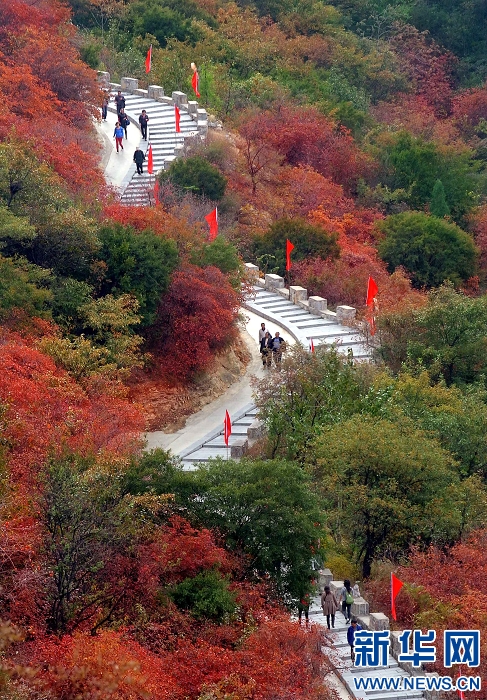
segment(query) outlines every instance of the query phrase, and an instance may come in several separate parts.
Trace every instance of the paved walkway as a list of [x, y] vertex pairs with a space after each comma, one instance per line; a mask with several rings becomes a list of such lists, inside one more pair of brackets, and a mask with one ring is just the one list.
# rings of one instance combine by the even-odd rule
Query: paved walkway
[[[370, 354], [356, 331], [337, 322], [330, 313], [319, 316], [291, 303], [278, 294], [255, 286], [255, 296], [246, 301], [244, 339], [251, 351], [252, 359], [245, 375], [220, 397], [189, 418], [183, 430], [170, 435], [159, 431], [146, 434], [148, 449], [163, 447], [180, 456], [187, 470], [197, 468], [198, 464], [216, 456], [228, 458], [228, 449], [224, 446], [222, 425], [225, 409], [233, 416], [230, 444], [245, 436], [250, 425], [254, 422], [257, 410], [252, 401], [250, 376], [264, 376], [258, 349], [258, 330], [263, 320], [272, 334], [278, 329], [289, 344], [298, 342], [308, 347], [311, 338], [315, 346], [335, 344], [341, 354], [353, 354], [355, 359], [366, 360]], [[376, 671], [364, 670], [352, 667], [346, 636], [347, 627], [342, 614], [337, 612], [335, 631], [324, 631], [331, 644], [323, 646], [323, 652], [330, 658], [337, 672], [326, 675], [326, 682], [342, 700], [411, 700], [422, 697], [421, 693], [390, 691], [356, 692], [352, 681], [354, 675], [399, 676], [408, 674], [399, 668], [391, 656], [387, 667]], [[104, 172], [108, 183], [120, 190], [122, 202], [133, 204], [150, 205], [153, 182], [146, 173], [142, 176], [136, 175], [132, 154], [141, 141], [139, 128], [133, 123], [128, 128], [128, 139], [124, 139], [124, 150], [117, 154], [115, 149], [110, 153], [116, 116], [110, 110], [107, 121], [96, 126], [105, 142]], [[153, 148], [155, 173], [176, 157], [174, 150], [181, 137], [174, 131], [174, 107], [134, 95], [126, 95], [126, 112], [135, 123], [141, 110], [146, 109], [150, 117], [150, 130], [149, 135]], [[325, 627], [319, 598], [315, 598], [310, 607], [310, 622]], [[189, 115], [181, 111], [181, 129], [185, 134], [194, 133], [195, 126]]]
[[[198, 136], [197, 128], [195, 123], [187, 112], [180, 110], [180, 133], [176, 133], [175, 126], [175, 106], [159, 102], [148, 97], [131, 94], [125, 94], [125, 111], [132, 123], [128, 128], [128, 134], [139, 129], [138, 118], [144, 108], [149, 116], [148, 141], [141, 141], [141, 148], [146, 154], [146, 160], [143, 166], [145, 172], [141, 175], [136, 174], [136, 167], [133, 162], [121, 184], [123, 190], [121, 201], [126, 204], [147, 206], [154, 203], [153, 192], [156, 173], [164, 168], [177, 157], [178, 148], [182, 148], [185, 138]], [[152, 146], [154, 173], [151, 177], [147, 171], [147, 155], [149, 144]], [[115, 112], [115, 107], [110, 105], [109, 110]]]
[[319, 625], [323, 629], [326, 636], [326, 643], [322, 648], [323, 653], [328, 657], [336, 673], [346, 688], [350, 696], [358, 700], [415, 700], [423, 697], [422, 691], [380, 690], [356, 691], [353, 678], [399, 678], [410, 677], [409, 673], [401, 668], [393, 657], [389, 654], [387, 666], [375, 668], [354, 667], [350, 657], [350, 647], [347, 640], [347, 634], [348, 626], [342, 613], [337, 610], [335, 622], [335, 629], [326, 630], [326, 619], [323, 614], [318, 595], [312, 601], [310, 606], [309, 617], [311, 623]]

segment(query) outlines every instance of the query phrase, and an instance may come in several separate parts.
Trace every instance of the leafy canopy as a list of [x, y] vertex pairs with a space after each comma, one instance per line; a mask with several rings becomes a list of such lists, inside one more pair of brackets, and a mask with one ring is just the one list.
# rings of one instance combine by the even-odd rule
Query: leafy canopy
[[268, 254], [275, 257], [278, 274], [284, 275], [286, 264], [286, 240], [288, 240], [295, 246], [291, 254], [292, 260], [297, 261], [315, 257], [326, 259], [335, 259], [339, 257], [339, 249], [336, 235], [325, 232], [321, 227], [307, 223], [304, 219], [298, 218], [293, 219], [283, 218], [271, 225], [267, 232], [262, 236], [255, 236], [253, 250], [255, 259]]
[[327, 510], [329, 524], [335, 536], [345, 533], [351, 539], [356, 558], [361, 565], [364, 578], [370, 575], [372, 562], [380, 553], [403, 552], [415, 541], [428, 542], [446, 542], [453, 533], [449, 516], [456, 506], [453, 495], [447, 488], [458, 480], [453, 461], [448, 453], [407, 420], [397, 424], [367, 416], [357, 415], [325, 430], [316, 440], [312, 453], [314, 478]]
[[182, 468], [168, 461], [167, 452], [155, 451], [145, 456], [139, 464], [131, 469], [129, 482], [131, 493], [152, 489], [156, 492], [170, 492], [175, 494], [176, 505], [184, 508], [189, 517], [199, 525], [215, 529], [223, 535], [227, 547], [245, 555], [247, 575], [270, 576], [279, 591], [287, 601], [296, 598], [309, 581], [311, 559], [319, 548], [318, 540], [324, 535], [321, 525], [324, 517], [317, 498], [311, 491], [309, 478], [299, 465], [279, 460], [243, 460], [239, 462], [215, 460], [203, 465], [195, 472], [183, 472]]
[[99, 233], [101, 245], [99, 257], [106, 267], [105, 278], [102, 283], [101, 292], [105, 294], [132, 294], [137, 298], [143, 326], [147, 326], [154, 322], [161, 297], [167, 290], [172, 272], [176, 267], [178, 260], [176, 247], [173, 241], [164, 239], [148, 231], [137, 233], [130, 227], [115, 223], [105, 223]]
[[204, 158], [200, 156], [191, 156], [185, 159], [181, 158], [173, 161], [167, 171], [163, 171], [160, 175], [161, 179], [167, 179], [183, 190], [189, 190], [200, 196], [204, 196], [211, 200], [217, 201], [221, 199], [225, 192], [227, 181], [218, 168], [210, 163]]
[[486, 358], [487, 338], [487, 297], [471, 298], [455, 291], [451, 285], [445, 285], [429, 293], [427, 303], [423, 308], [411, 311], [382, 315], [379, 322], [381, 329], [381, 346], [379, 353], [393, 370], [398, 371], [404, 362], [413, 371], [426, 369], [434, 381], [443, 380], [448, 385], [454, 384], [463, 385], [482, 380], [487, 370]]
[[456, 225], [434, 216], [429, 216], [422, 212], [404, 212], [391, 216], [376, 225], [385, 236], [384, 240], [379, 244], [379, 254], [389, 267], [390, 272], [401, 266], [411, 273], [414, 287], [438, 287], [447, 279], [457, 284], [475, 274], [477, 251], [474, 241], [470, 236]]

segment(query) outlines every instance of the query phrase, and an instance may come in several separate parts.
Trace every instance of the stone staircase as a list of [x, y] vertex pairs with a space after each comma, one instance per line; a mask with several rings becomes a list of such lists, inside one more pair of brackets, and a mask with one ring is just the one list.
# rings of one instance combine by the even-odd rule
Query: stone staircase
[[[201, 138], [207, 134], [208, 123], [206, 110], [200, 109], [196, 101], [188, 101], [186, 94], [178, 91], [173, 92], [171, 97], [165, 96], [162, 86], [150, 85], [147, 90], [138, 88], [138, 79], [122, 78], [120, 84], [110, 82], [110, 74], [101, 72], [98, 78], [103, 87], [113, 92], [121, 91], [125, 98], [125, 111], [131, 122], [139, 129], [138, 117], [144, 108], [149, 116], [148, 141], [141, 144], [146, 156], [143, 175], [137, 174], [135, 164], [131, 167], [124, 180], [122, 187], [121, 202], [128, 205], [150, 206], [155, 204], [154, 193], [155, 177], [158, 171], [164, 169], [182, 153], [186, 139]], [[149, 145], [152, 145], [154, 175], [147, 174], [147, 153]], [[180, 109], [180, 133], [175, 132], [175, 105]], [[110, 112], [116, 113], [116, 107], [111, 102], [108, 108]]]
[[222, 428], [213, 431], [194, 443], [178, 455], [181, 459], [184, 470], [196, 470], [198, 466], [212, 458], [237, 459], [244, 455], [249, 443], [261, 436], [263, 431], [263, 426], [257, 418], [257, 407], [253, 404], [247, 404], [238, 413], [231, 416], [232, 422], [232, 432], [229, 438], [229, 445], [227, 449], [224, 441], [223, 420], [222, 415]]
[[252, 282], [254, 294], [245, 301], [244, 307], [270, 322], [284, 327], [295, 340], [308, 349], [312, 340], [315, 347], [320, 345], [335, 346], [338, 352], [359, 361], [369, 361], [372, 356], [372, 349], [367, 344], [359, 329], [353, 325], [357, 309], [347, 306], [338, 306], [335, 312], [327, 309], [327, 299], [316, 296], [308, 297], [307, 290], [299, 286], [285, 287], [284, 278], [274, 274], [267, 274], [262, 278], [257, 266], [247, 262], [246, 267], [248, 280]]
[[[350, 649], [347, 639], [348, 626], [342, 613], [338, 610], [335, 621], [335, 630], [326, 630], [326, 621], [321, 608], [320, 597], [316, 596], [312, 600], [309, 613], [310, 621], [325, 629], [325, 643], [322, 648], [337, 675], [355, 700], [414, 700], [425, 697], [429, 700], [438, 699], [438, 693], [415, 690], [356, 690], [353, 678], [388, 678], [393, 679], [408, 678], [412, 675], [407, 664], [399, 664], [395, 657], [389, 653], [387, 665], [376, 668], [367, 668], [353, 665], [350, 656]], [[375, 631], [389, 629], [389, 618], [382, 613], [370, 613], [368, 601], [360, 597], [355, 599], [351, 609], [351, 614], [356, 617], [362, 628]], [[331, 590], [337, 597], [343, 586], [343, 581], [334, 580], [330, 569], [324, 569], [319, 572], [319, 579], [320, 591], [324, 590], [324, 585], [329, 585]], [[401, 632], [391, 632], [392, 652], [397, 656], [398, 647], [394, 644], [394, 640]], [[427, 673], [420, 671], [421, 675], [437, 675]]]

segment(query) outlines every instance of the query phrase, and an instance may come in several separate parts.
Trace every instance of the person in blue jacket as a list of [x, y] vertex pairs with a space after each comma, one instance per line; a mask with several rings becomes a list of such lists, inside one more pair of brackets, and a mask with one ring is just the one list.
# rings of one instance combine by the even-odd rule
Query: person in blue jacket
[[119, 151], [119, 146], [123, 151], [123, 142], [122, 144], [123, 139], [124, 131], [119, 122], [117, 121], [115, 125], [114, 134], [114, 138], [116, 142], [116, 146], [117, 154]]
[[351, 659], [353, 663], [355, 660], [354, 644], [355, 638], [355, 632], [363, 628], [358, 624], [357, 620], [354, 616], [351, 620], [350, 626], [347, 631], [347, 641], [351, 648]]

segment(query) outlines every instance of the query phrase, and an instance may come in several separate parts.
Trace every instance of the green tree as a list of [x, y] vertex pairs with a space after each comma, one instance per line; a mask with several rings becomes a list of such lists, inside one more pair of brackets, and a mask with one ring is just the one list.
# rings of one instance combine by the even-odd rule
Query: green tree
[[387, 134], [387, 141], [379, 146], [377, 155], [383, 166], [382, 182], [393, 190], [404, 189], [407, 193], [406, 201], [412, 209], [421, 209], [430, 202], [436, 180], [441, 180], [452, 216], [457, 223], [462, 224], [465, 220], [465, 216], [475, 203], [475, 194], [478, 190], [478, 178], [476, 174], [480, 167], [473, 161], [473, 153], [468, 150], [461, 151], [448, 147], [440, 148], [434, 143], [415, 138], [407, 132], [402, 132], [392, 138]]
[[137, 313], [138, 307], [138, 301], [132, 295], [122, 295], [118, 297], [111, 295], [106, 296], [89, 302], [80, 307], [80, 314], [84, 321], [84, 331], [95, 346], [103, 348], [106, 353], [105, 362], [109, 364], [114, 363], [119, 369], [141, 366], [142, 362], [140, 350], [143, 340], [140, 336], [134, 334], [133, 327], [140, 322], [140, 317]]
[[370, 576], [372, 562], [381, 554], [398, 555], [405, 553], [412, 544], [449, 543], [456, 533], [452, 516], [456, 507], [454, 496], [449, 487], [459, 482], [454, 463], [449, 454], [406, 419], [397, 424], [367, 416], [358, 415], [325, 429], [318, 438], [310, 454], [310, 459], [317, 488], [322, 495], [327, 514], [327, 522], [337, 541], [350, 540], [364, 577]]
[[291, 460], [304, 460], [309, 446], [323, 424], [337, 422], [352, 415], [361, 408], [361, 403], [367, 392], [367, 378], [362, 367], [346, 360], [334, 348], [317, 347], [314, 353], [310, 354], [307, 350], [298, 345], [289, 350], [279, 376], [271, 375], [259, 380], [255, 386], [257, 403], [260, 415], [266, 424], [268, 435], [268, 448], [272, 457], [282, 455]]
[[170, 591], [170, 595], [178, 607], [184, 610], [190, 610], [192, 615], [197, 619], [207, 619], [223, 622], [236, 611], [236, 595], [229, 590], [229, 582], [216, 571], [204, 571], [191, 578], [185, 579]]
[[477, 250], [473, 240], [469, 235], [457, 226], [442, 219], [419, 212], [403, 212], [389, 217], [377, 224], [378, 229], [386, 236], [379, 245], [379, 253], [391, 272], [402, 265], [411, 274], [414, 287], [437, 287], [447, 279], [457, 284], [475, 274], [477, 254]]
[[52, 573], [48, 588], [48, 626], [51, 631], [61, 633], [74, 629], [84, 623], [91, 622], [95, 629], [104, 618], [108, 620], [120, 603], [125, 591], [121, 585], [117, 595], [113, 588], [102, 584], [101, 575], [113, 556], [114, 547], [120, 542], [117, 527], [116, 501], [121, 499], [117, 493], [117, 480], [107, 474], [95, 478], [90, 469], [94, 464], [73, 455], [51, 461], [46, 469], [40, 506], [41, 515], [46, 531], [46, 546], [47, 564]]
[[270, 577], [287, 602], [297, 597], [301, 589], [309, 583], [312, 556], [320, 556], [320, 539], [324, 536], [323, 527], [324, 515], [319, 506], [319, 500], [311, 491], [309, 477], [301, 467], [290, 462], [275, 460], [250, 460], [232, 461], [212, 460], [193, 472], [185, 472], [165, 451], [155, 450], [130, 466], [124, 488], [131, 494], [151, 492], [158, 494], [173, 493], [175, 498], [174, 508], [181, 510], [197, 525], [217, 529], [223, 537], [228, 548], [245, 555], [244, 560], [248, 576]]
[[262, 576], [270, 575], [280, 592], [287, 600], [298, 595], [304, 583], [309, 581], [311, 560], [314, 554], [318, 553], [320, 539], [323, 535], [323, 515], [318, 504], [318, 499], [311, 493], [309, 476], [296, 464], [283, 461], [242, 460], [238, 462], [216, 460], [202, 466], [194, 475], [194, 486], [199, 498], [192, 498], [191, 509], [202, 525], [217, 528], [224, 536], [228, 547], [245, 552], [248, 556], [247, 565], [249, 573], [253, 571]]
[[227, 181], [216, 166], [214, 166], [205, 159], [200, 156], [189, 156], [191, 157], [174, 160], [167, 171], [163, 171], [160, 175], [161, 179], [167, 179], [183, 190], [189, 190], [201, 196], [204, 196], [212, 200], [216, 201], [221, 199], [225, 192]]
[[49, 274], [45, 271], [30, 264], [25, 260], [19, 259], [14, 260], [0, 256], [0, 321], [7, 321], [16, 310], [31, 317], [50, 318], [51, 312], [52, 293], [44, 287]]
[[337, 236], [326, 232], [320, 227], [308, 223], [304, 220], [299, 218], [290, 219], [284, 218], [274, 223], [263, 236], [255, 236], [253, 246], [254, 259], [266, 255], [274, 255], [280, 275], [284, 275], [286, 264], [286, 240], [290, 241], [295, 247], [292, 253], [292, 260], [297, 261], [312, 257], [319, 257], [323, 259], [335, 259], [339, 257], [339, 248], [337, 244]]
[[426, 306], [411, 312], [384, 314], [380, 317], [379, 324], [381, 331], [381, 346], [379, 353], [389, 366], [397, 371], [404, 362], [413, 371], [426, 369], [434, 381], [443, 380], [447, 385], [456, 384], [463, 385], [482, 380], [487, 371], [487, 297], [470, 298], [456, 292], [451, 285], [445, 285], [429, 293]]
[[64, 211], [49, 213], [44, 221], [37, 226], [37, 236], [27, 250], [27, 254], [32, 261], [43, 267], [51, 269], [60, 276], [83, 280], [89, 279], [91, 272], [91, 267], [99, 247], [99, 241], [97, 237], [95, 221], [89, 218], [79, 209], [73, 207]]
[[155, 320], [161, 297], [167, 290], [171, 274], [176, 267], [178, 261], [177, 250], [173, 241], [163, 239], [148, 231], [135, 234], [132, 228], [116, 223], [107, 223], [99, 231], [101, 247], [98, 253], [100, 260], [106, 264], [105, 278], [102, 283], [101, 290], [102, 294], [132, 294], [137, 298], [143, 326], [151, 325]]
[[412, 420], [416, 426], [437, 439], [444, 449], [448, 450], [458, 463], [460, 476], [463, 478], [475, 475], [487, 480], [487, 443], [485, 439], [487, 432], [487, 398], [485, 390], [477, 386], [466, 392], [454, 386], [446, 387], [443, 383], [432, 385], [430, 375], [424, 370], [418, 377], [403, 371], [396, 379], [385, 373], [379, 375], [373, 385], [378, 395], [382, 396], [379, 415], [392, 421], [403, 415]]
[[447, 201], [443, 184], [440, 179], [436, 180], [432, 193], [430, 204], [430, 211], [432, 215], [439, 218], [443, 218], [451, 213]]

